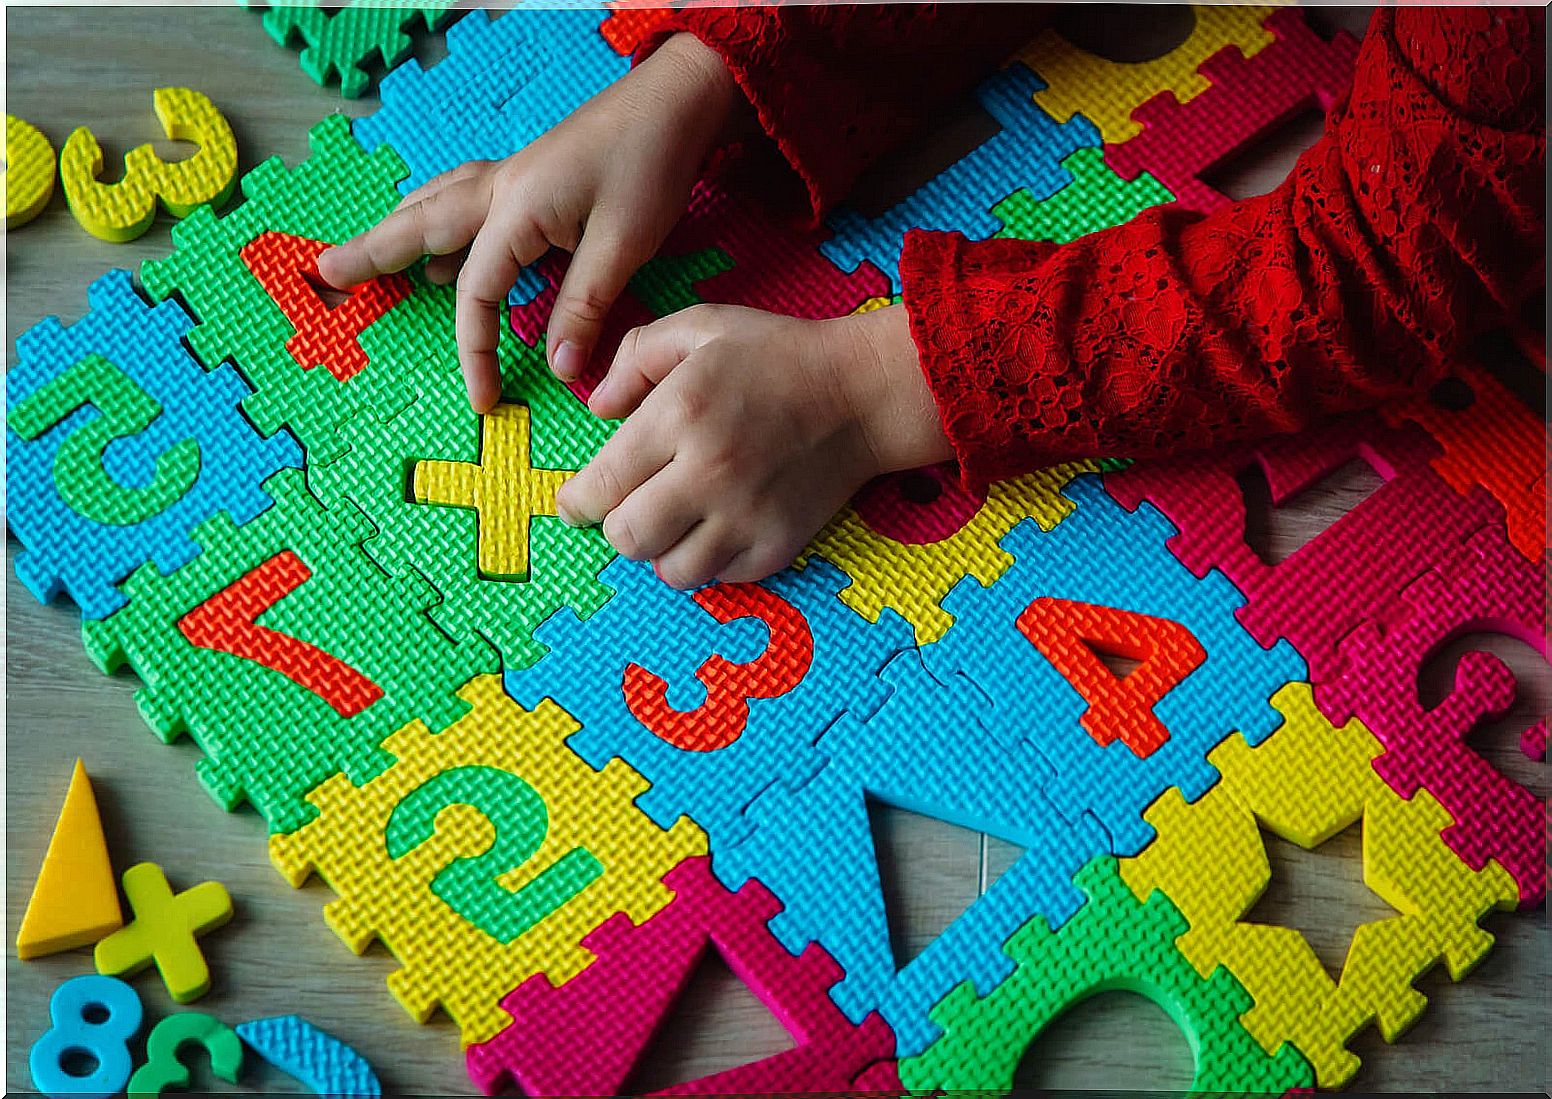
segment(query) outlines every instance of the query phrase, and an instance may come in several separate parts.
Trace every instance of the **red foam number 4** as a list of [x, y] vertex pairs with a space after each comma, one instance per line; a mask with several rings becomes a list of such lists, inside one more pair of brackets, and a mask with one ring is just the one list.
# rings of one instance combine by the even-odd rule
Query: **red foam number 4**
[[359, 343], [360, 334], [411, 292], [411, 284], [403, 274], [388, 274], [371, 280], [354, 289], [339, 304], [331, 306], [308, 279], [316, 276], [316, 260], [330, 244], [271, 230], [260, 235], [240, 250], [241, 258], [296, 330], [286, 343], [287, 349], [304, 370], [323, 365], [337, 380], [346, 381], [366, 367], [369, 359]]
[[768, 626], [769, 640], [763, 653], [743, 665], [714, 654], [702, 664], [695, 675], [706, 687], [706, 700], [693, 711], [680, 711], [668, 705], [668, 682], [634, 662], [626, 667], [621, 686], [631, 714], [656, 736], [674, 746], [687, 751], [714, 751], [735, 742], [747, 726], [750, 699], [779, 697], [795, 688], [807, 673], [813, 658], [813, 640], [809, 625], [798, 610], [768, 590], [752, 584], [718, 584], [693, 593], [696, 602], [723, 625], [745, 617], [758, 617]]
[[256, 619], [312, 577], [309, 567], [292, 551], [283, 551], [249, 572], [183, 616], [177, 626], [191, 644], [244, 658], [281, 674], [321, 698], [342, 717], [351, 718], [382, 697], [382, 689], [357, 670], [314, 645], [258, 624]]
[[[1202, 646], [1185, 627], [1173, 621], [1102, 606], [1046, 597], [1033, 601], [1017, 619], [1017, 626], [1089, 704], [1080, 724], [1103, 747], [1118, 739], [1143, 759], [1168, 741], [1169, 731], [1153, 712], [1153, 707], [1206, 659]], [[1101, 659], [1100, 652], [1141, 662], [1124, 677], [1117, 677]]]

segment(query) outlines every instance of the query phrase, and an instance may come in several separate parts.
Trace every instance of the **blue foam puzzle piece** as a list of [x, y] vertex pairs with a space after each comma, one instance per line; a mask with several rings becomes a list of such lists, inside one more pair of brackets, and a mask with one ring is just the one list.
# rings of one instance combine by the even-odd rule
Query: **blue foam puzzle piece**
[[[963, 684], [962, 696], [999, 737], [1028, 741], [1049, 761], [1056, 775], [1050, 797], [1070, 820], [1090, 813], [1109, 833], [1117, 856], [1136, 855], [1155, 836], [1142, 811], [1169, 787], [1176, 786], [1192, 802], [1215, 783], [1219, 775], [1206, 758], [1209, 751], [1236, 729], [1253, 745], [1268, 737], [1284, 719], [1269, 701], [1282, 685], [1307, 678], [1307, 664], [1288, 643], [1263, 650], [1234, 617], [1244, 598], [1220, 573], [1197, 579], [1165, 547], [1176, 528], [1151, 506], [1128, 514], [1107, 493], [1097, 474], [1073, 480], [1065, 491], [1078, 507], [1049, 533], [1025, 519], [1000, 542], [1016, 561], [989, 589], [970, 578], [955, 586], [942, 603], [956, 621], [940, 641], [923, 649], [923, 660], [940, 681]], [[1169, 732], [1168, 741], [1144, 759], [1119, 739], [1102, 748], [1079, 724], [1088, 703], [1016, 627], [1016, 617], [1041, 595], [1090, 603], [1172, 620], [1188, 628], [1206, 652], [1205, 661], [1161, 699], [1154, 711]]]
[[[959, 982], [969, 980], [985, 995], [1012, 971], [1002, 943], [1035, 914], [1058, 926], [1080, 908], [1084, 898], [1071, 879], [1084, 862], [1109, 848], [1108, 839], [1092, 820], [1069, 823], [1045, 795], [1052, 769], [1028, 743], [1003, 743], [963, 712], [962, 700], [931, 677], [916, 650], [901, 653], [880, 674], [891, 693], [872, 715], [847, 714], [817, 744], [826, 761], [811, 781], [798, 788], [771, 787], [748, 811], [756, 826], [744, 842], [714, 854], [713, 866], [730, 889], [757, 878], [783, 902], [783, 911], [769, 922], [773, 933], [794, 954], [818, 941], [844, 967], [846, 975], [830, 992], [836, 1004], [855, 1022], [878, 1010], [895, 1031], [899, 1057], [922, 1052], [940, 1031], [928, 1011]], [[1025, 849], [1024, 855], [914, 959], [896, 971], [867, 805], [869, 798], [1002, 838]]]
[[288, 1015], [265, 1018], [241, 1024], [235, 1028], [237, 1034], [267, 1062], [309, 1087], [315, 1094], [343, 1099], [379, 1099], [381, 1086], [369, 1063], [357, 1051], [300, 1016]]
[[353, 134], [369, 152], [384, 144], [392, 146], [410, 168], [399, 189], [405, 194], [437, 174], [472, 159], [500, 159], [523, 148], [629, 69], [630, 60], [617, 54], [600, 35], [601, 10], [592, 6], [582, 9], [515, 9], [493, 20], [484, 10], [472, 10], [446, 31], [447, 56], [427, 70], [412, 60], [395, 68], [381, 81], [379, 110], [353, 123]]
[[[144, 563], [153, 563], [165, 575], [187, 563], [199, 551], [189, 532], [222, 510], [242, 524], [273, 504], [260, 484], [278, 469], [302, 465], [301, 449], [287, 432], [261, 437], [237, 407], [252, 391], [230, 364], [207, 372], [182, 342], [194, 322], [172, 299], [151, 307], [134, 289], [129, 271], [115, 269], [98, 278], [88, 290], [89, 312], [69, 328], [50, 316], [17, 338], [18, 365], [7, 374], [7, 522], [26, 550], [16, 560], [17, 576], [41, 602], [66, 591], [88, 619], [101, 619], [126, 604], [117, 584]], [[198, 447], [198, 476], [172, 504], [137, 523], [115, 526], [80, 514], [62, 499], [54, 481], [56, 464], [82, 461], [65, 442], [112, 411], [93, 404], [94, 394], [83, 393], [71, 411], [28, 440], [14, 430], [16, 412], [90, 354], [103, 357], [161, 408], [144, 430], [109, 442], [99, 458], [106, 478], [129, 493], [153, 483], [159, 458], [191, 439]]]
[[993, 206], [1017, 190], [1026, 189], [1034, 201], [1044, 200], [1074, 180], [1071, 172], [1060, 163], [1079, 148], [1101, 146], [1101, 136], [1093, 124], [1079, 114], [1066, 123], [1058, 123], [1034, 102], [1033, 95], [1046, 85], [1024, 65], [1015, 62], [981, 84], [976, 93], [979, 103], [1003, 126], [1001, 131], [876, 218], [866, 218], [849, 208], [838, 209], [828, 220], [835, 235], [820, 244], [820, 251], [846, 272], [855, 271], [864, 260], [872, 262], [889, 277], [893, 291], [900, 292], [899, 258], [905, 233], [912, 228], [961, 232], [973, 240], [993, 237], [1004, 225], [991, 211]]
[[622, 758], [652, 784], [637, 800], [644, 812], [665, 829], [687, 814], [709, 834], [715, 850], [742, 837], [749, 829], [743, 810], [777, 775], [799, 780], [819, 766], [813, 742], [851, 703], [867, 708], [887, 693], [875, 676], [894, 654], [912, 645], [909, 625], [892, 614], [873, 625], [845, 607], [836, 596], [848, 578], [821, 561], [803, 571], [787, 570], [759, 585], [796, 607], [806, 620], [813, 639], [813, 661], [799, 685], [782, 696], [750, 699], [747, 725], [736, 741], [715, 751], [686, 751], [661, 740], [632, 716], [620, 690], [625, 667], [635, 662], [669, 682], [668, 702], [689, 711], [706, 698], [695, 672], [714, 653], [741, 664], [765, 651], [769, 631], [760, 620], [745, 617], [722, 626], [687, 594], [662, 584], [649, 565], [619, 558], [602, 569], [599, 579], [616, 590], [612, 599], [584, 622], [565, 609], [543, 622], [534, 636], [551, 650], [531, 667], [505, 674], [506, 689], [525, 708], [551, 697], [582, 725], [567, 743], [592, 766], [600, 769], [612, 758]]

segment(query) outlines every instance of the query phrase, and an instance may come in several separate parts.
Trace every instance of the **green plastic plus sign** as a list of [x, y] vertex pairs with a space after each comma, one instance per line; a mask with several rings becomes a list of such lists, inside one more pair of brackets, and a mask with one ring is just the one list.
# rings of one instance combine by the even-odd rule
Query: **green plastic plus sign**
[[201, 997], [210, 987], [210, 974], [195, 937], [224, 925], [233, 915], [232, 901], [225, 887], [217, 882], [205, 882], [175, 896], [161, 867], [148, 861], [129, 868], [122, 876], [123, 890], [136, 916], [131, 923], [100, 941], [95, 948], [95, 964], [99, 973], [110, 976], [133, 975], [155, 962], [173, 1000], [185, 1004]]

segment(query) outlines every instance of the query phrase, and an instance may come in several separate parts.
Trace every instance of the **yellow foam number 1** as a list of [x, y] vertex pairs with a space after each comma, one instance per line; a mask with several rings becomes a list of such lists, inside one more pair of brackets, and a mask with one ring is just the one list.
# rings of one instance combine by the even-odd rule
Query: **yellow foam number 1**
[[164, 162], [149, 143], [135, 148], [126, 155], [123, 179], [110, 185], [97, 180], [103, 168], [103, 150], [89, 128], [79, 127], [69, 137], [60, 155], [60, 176], [69, 207], [80, 224], [91, 234], [107, 241], [124, 242], [142, 235], [154, 220], [157, 198], [170, 213], [181, 218], [203, 203], [221, 203], [230, 195], [236, 175], [237, 159], [235, 139], [229, 124], [206, 95], [186, 88], [158, 88], [154, 93], [155, 111], [168, 138], [197, 144], [196, 153], [183, 160]]
[[6, 229], [15, 229], [33, 220], [46, 206], [53, 191], [55, 176], [55, 157], [52, 145], [38, 129], [20, 118], [6, 114], [5, 182], [6, 198]]

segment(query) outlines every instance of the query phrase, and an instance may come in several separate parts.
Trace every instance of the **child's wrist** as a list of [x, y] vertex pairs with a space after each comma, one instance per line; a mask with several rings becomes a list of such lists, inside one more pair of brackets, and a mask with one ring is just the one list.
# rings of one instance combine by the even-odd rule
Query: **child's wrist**
[[954, 451], [942, 429], [937, 407], [924, 373], [903, 306], [897, 305], [837, 319], [827, 323], [835, 328], [843, 361], [840, 367], [852, 410], [881, 474], [951, 460]]
[[697, 136], [702, 154], [730, 139], [742, 114], [739, 108], [746, 105], [743, 95], [720, 55], [689, 32], [679, 32], [667, 39], [643, 65], [655, 60], [669, 75], [677, 108], [683, 114], [684, 122]]

